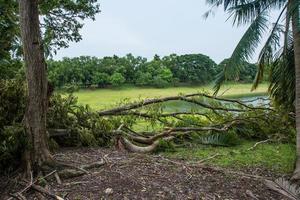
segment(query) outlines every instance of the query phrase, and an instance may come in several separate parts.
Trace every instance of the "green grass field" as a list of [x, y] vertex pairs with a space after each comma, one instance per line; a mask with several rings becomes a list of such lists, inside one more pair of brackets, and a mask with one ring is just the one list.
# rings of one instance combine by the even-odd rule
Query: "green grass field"
[[[94, 109], [101, 109], [105, 108], [110, 107], [124, 99], [136, 100], [139, 99], [159, 97], [172, 96], [182, 93], [186, 94], [199, 92], [206, 91], [212, 93], [212, 85], [206, 86], [199, 86], [195, 87], [191, 86], [187, 87], [158, 88], [148, 88], [126, 87], [118, 89], [107, 89], [81, 90], [73, 94], [78, 97], [79, 103], [84, 104], [88, 104]], [[266, 94], [268, 85], [269, 84], [265, 83], [260, 85], [258, 89], [251, 93], [251, 88], [252, 84], [227, 84], [222, 87], [219, 94], [223, 94], [223, 96], [234, 98], [241, 97], [262, 95]]]
[[248, 167], [253, 168], [257, 167], [271, 170], [277, 173], [282, 173], [287, 174], [293, 172], [296, 155], [296, 150], [295, 146], [291, 144], [273, 143], [264, 144], [258, 145], [254, 150], [247, 150], [250, 148], [257, 142], [254, 141], [243, 141], [240, 145], [231, 147], [218, 147], [201, 145], [191, 148], [179, 148], [174, 152], [167, 152], [161, 153], [170, 158], [183, 159], [190, 162], [197, 161], [211, 157], [217, 154], [219, 155], [212, 159], [206, 161], [207, 164], [230, 168], [233, 169], [243, 169], [244, 167]]

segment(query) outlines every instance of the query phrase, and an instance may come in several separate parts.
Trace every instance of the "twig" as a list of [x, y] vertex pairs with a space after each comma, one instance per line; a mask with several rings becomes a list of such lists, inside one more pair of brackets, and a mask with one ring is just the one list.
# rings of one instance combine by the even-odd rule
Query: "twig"
[[265, 140], [255, 143], [254, 146], [251, 147], [247, 149], [249, 151], [254, 149], [260, 144], [266, 143], [272, 140], [268, 139], [266, 140]]
[[250, 197], [255, 200], [259, 200], [258, 199], [253, 193], [251, 190], [246, 190], [246, 194]]
[[[44, 179], [54, 174], [55, 172], [56, 174], [56, 170], [53, 171], [46, 175], [40, 178], [38, 178], [34, 180], [33, 179], [32, 173], [30, 173], [30, 181], [28, 185], [20, 191], [10, 196], [16, 195], [14, 196], [18, 196], [22, 195], [22, 193], [26, 192], [28, 190], [37, 182], [41, 179]], [[8, 200], [12, 200], [12, 197], [8, 199]]]
[[52, 198], [52, 199], [59, 200], [65, 200], [61, 197], [51, 193], [47, 190], [40, 186], [33, 184], [31, 187], [35, 190], [39, 192], [40, 192], [40, 193]]
[[196, 163], [202, 163], [212, 159], [218, 156], [222, 156], [223, 155], [218, 153], [214, 155], [207, 158], [201, 160]]
[[63, 183], [62, 182], [57, 172], [55, 172], [54, 175], [56, 179], [56, 180], [59, 185]]
[[21, 200], [27, 200], [26, 197], [25, 198], [22, 194], [18, 193], [16, 194], [11, 194], [9, 195], [16, 199]]

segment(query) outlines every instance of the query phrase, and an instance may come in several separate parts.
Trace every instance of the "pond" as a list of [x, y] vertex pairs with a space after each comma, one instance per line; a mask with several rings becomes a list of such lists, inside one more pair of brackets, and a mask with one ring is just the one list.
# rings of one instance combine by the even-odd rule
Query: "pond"
[[[198, 108], [200, 107], [196, 105], [191, 103], [180, 101], [171, 101], [164, 103], [164, 105], [163, 110], [166, 112], [189, 112], [193, 111], [195, 112], [203, 110], [203, 108]], [[271, 100], [267, 97], [269, 96], [258, 96], [254, 97], [248, 97], [238, 98], [238, 100], [240, 100], [246, 103], [247, 104], [254, 106], [262, 106], [267, 105], [270, 101]]]

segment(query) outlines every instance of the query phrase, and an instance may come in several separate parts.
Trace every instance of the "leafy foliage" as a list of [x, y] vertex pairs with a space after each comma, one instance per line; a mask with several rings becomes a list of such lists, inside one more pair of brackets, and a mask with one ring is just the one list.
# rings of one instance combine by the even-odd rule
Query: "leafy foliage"
[[[215, 63], [209, 57], [199, 54], [182, 55], [178, 56], [174, 54], [160, 58], [159, 56], [155, 56], [151, 61], [141, 57], [135, 57], [129, 54], [124, 57], [119, 57], [117, 56], [100, 58], [84, 56], [75, 58], [65, 58], [60, 61], [48, 61], [49, 70], [48, 71], [50, 81], [56, 86], [60, 88], [68, 84], [81, 86], [82, 87], [89, 87], [92, 85], [99, 87], [118, 86], [124, 83], [127, 84], [134, 84], [138, 86], [152, 86], [161, 88], [179, 84], [179, 83], [192, 84], [207, 84], [211, 82], [219, 69]], [[253, 73], [250, 68], [245, 69], [246, 76]]]
[[[252, 82], [256, 75], [257, 71], [257, 67], [255, 64], [247, 63], [249, 62], [244, 62], [240, 65], [242, 65], [241, 71], [239, 75], [236, 77], [227, 78], [227, 81], [239, 81], [249, 83], [247, 82]], [[230, 59], [225, 59], [218, 65], [217, 72], [220, 73], [230, 64]]]
[[238, 136], [235, 132], [230, 131], [227, 133], [212, 133], [205, 136], [200, 137], [199, 143], [207, 145], [220, 146], [234, 146], [238, 144], [239, 144], [239, 140], [240, 140]]
[[117, 73], [115, 73], [110, 77], [110, 81], [113, 86], [121, 86], [125, 81], [125, 79], [121, 73], [115, 72]]

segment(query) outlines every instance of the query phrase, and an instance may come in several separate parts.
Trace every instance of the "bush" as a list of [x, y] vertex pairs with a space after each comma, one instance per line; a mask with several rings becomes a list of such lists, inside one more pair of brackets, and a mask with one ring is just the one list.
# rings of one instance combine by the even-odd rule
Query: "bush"
[[120, 73], [117, 72], [113, 74], [110, 78], [110, 82], [112, 85], [116, 87], [120, 86], [124, 83], [125, 83], [126, 80], [125, 79], [121, 73]]
[[12, 171], [15, 167], [19, 166], [22, 156], [22, 154], [25, 148], [27, 143], [26, 141], [26, 137], [24, 128], [22, 124], [14, 124], [10, 126], [5, 126], [0, 133], [0, 169], [5, 169], [5, 171]]
[[148, 72], [144, 73], [142, 72], [138, 72], [137, 75], [135, 84], [139, 86], [147, 86], [151, 85], [152, 75]]
[[47, 127], [51, 129], [66, 129], [70, 131], [70, 135], [58, 138], [56, 138], [57, 143], [61, 146], [96, 146], [94, 145], [103, 146], [107, 146], [111, 145], [112, 140], [112, 136], [110, 133], [119, 123], [114, 124], [114, 121], [109, 120], [99, 117], [96, 112], [93, 111], [87, 106], [78, 105], [77, 98], [70, 94], [64, 97], [60, 95], [56, 94], [51, 99], [47, 117]]
[[4, 169], [9, 171], [18, 165], [20, 161], [22, 153], [24, 150], [26, 143], [26, 138], [24, 129], [22, 123], [25, 111], [26, 93], [25, 87], [23, 81], [14, 79], [15, 80], [0, 80], [0, 137], [0, 169]]
[[66, 85], [62, 87], [62, 90], [68, 93], [72, 93], [78, 91], [79, 90], [79, 86], [74, 84], [66, 84]]
[[19, 123], [22, 121], [25, 111], [25, 103], [26, 101], [25, 90], [26, 92], [24, 82], [19, 80], [14, 79], [12, 80], [0, 80], [0, 114], [1, 112], [0, 119], [0, 132], [4, 127], [5, 126], [9, 126], [15, 123]]
[[96, 72], [93, 76], [92, 80], [93, 84], [97, 85], [99, 87], [104, 87], [109, 84], [109, 78], [110, 78], [108, 74], [106, 73], [102, 73]]
[[170, 83], [162, 78], [163, 77], [157, 76], [155, 77], [154, 77], [152, 85], [158, 88], [164, 88], [170, 85]]

